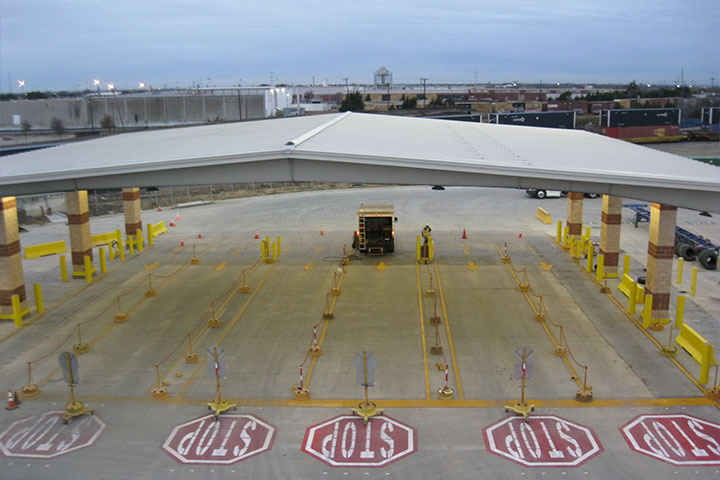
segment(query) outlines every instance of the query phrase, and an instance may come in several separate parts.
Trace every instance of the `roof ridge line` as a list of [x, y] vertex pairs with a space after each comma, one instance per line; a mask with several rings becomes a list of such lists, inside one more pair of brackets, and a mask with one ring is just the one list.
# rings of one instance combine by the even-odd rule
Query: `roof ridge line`
[[296, 147], [338, 122], [348, 117], [352, 113], [349, 111], [315, 128], [292, 140], [288, 141], [285, 145], [286, 154], [287, 153]]

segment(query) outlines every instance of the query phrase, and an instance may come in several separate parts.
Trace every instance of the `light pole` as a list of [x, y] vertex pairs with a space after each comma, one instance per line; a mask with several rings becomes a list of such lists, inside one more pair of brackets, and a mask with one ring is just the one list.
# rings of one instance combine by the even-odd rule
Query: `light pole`
[[425, 109], [426, 101], [426, 82], [428, 78], [421, 77], [421, 81], [423, 85], [423, 110]]

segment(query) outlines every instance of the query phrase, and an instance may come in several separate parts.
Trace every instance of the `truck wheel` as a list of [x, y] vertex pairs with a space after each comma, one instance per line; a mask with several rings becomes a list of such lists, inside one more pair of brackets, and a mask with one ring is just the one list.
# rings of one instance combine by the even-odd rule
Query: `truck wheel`
[[681, 256], [687, 261], [691, 261], [695, 260], [697, 256], [697, 252], [696, 251], [691, 245], [685, 244], [680, 248], [680, 256]]
[[682, 247], [684, 244], [680, 241], [676, 240], [675, 245], [675, 253], [677, 257], [681, 257], [680, 251]]
[[593, 199], [597, 198], [598, 196], [598, 194], [596, 193], [588, 193], [587, 196], [588, 198]]
[[717, 265], [718, 253], [711, 250], [703, 250], [697, 257], [699, 262], [705, 269], [710, 270], [717, 270]]
[[543, 190], [538, 190], [536, 194], [537, 198], [540, 199], [544, 199], [546, 196], [546, 192]]
[[357, 249], [358, 247], [358, 236], [354, 234], [353, 239], [352, 247], [350, 248]]

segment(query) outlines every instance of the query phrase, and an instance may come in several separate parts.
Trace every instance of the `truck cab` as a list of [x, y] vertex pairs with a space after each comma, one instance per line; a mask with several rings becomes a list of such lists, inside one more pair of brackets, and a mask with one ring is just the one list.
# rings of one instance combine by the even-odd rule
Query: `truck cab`
[[353, 247], [359, 251], [364, 252], [370, 255], [381, 255], [394, 252], [394, 222], [398, 220], [394, 216], [394, 207], [391, 205], [363, 205], [362, 203], [358, 209], [357, 215], [358, 219], [357, 228], [354, 235]]

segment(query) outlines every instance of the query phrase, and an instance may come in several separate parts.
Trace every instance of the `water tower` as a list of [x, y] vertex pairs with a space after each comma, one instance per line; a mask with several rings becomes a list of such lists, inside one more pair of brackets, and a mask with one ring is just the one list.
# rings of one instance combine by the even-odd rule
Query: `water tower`
[[392, 83], [392, 73], [383, 66], [381, 66], [378, 70], [374, 72], [374, 82], [375, 88], [385, 88], [389, 87]]

